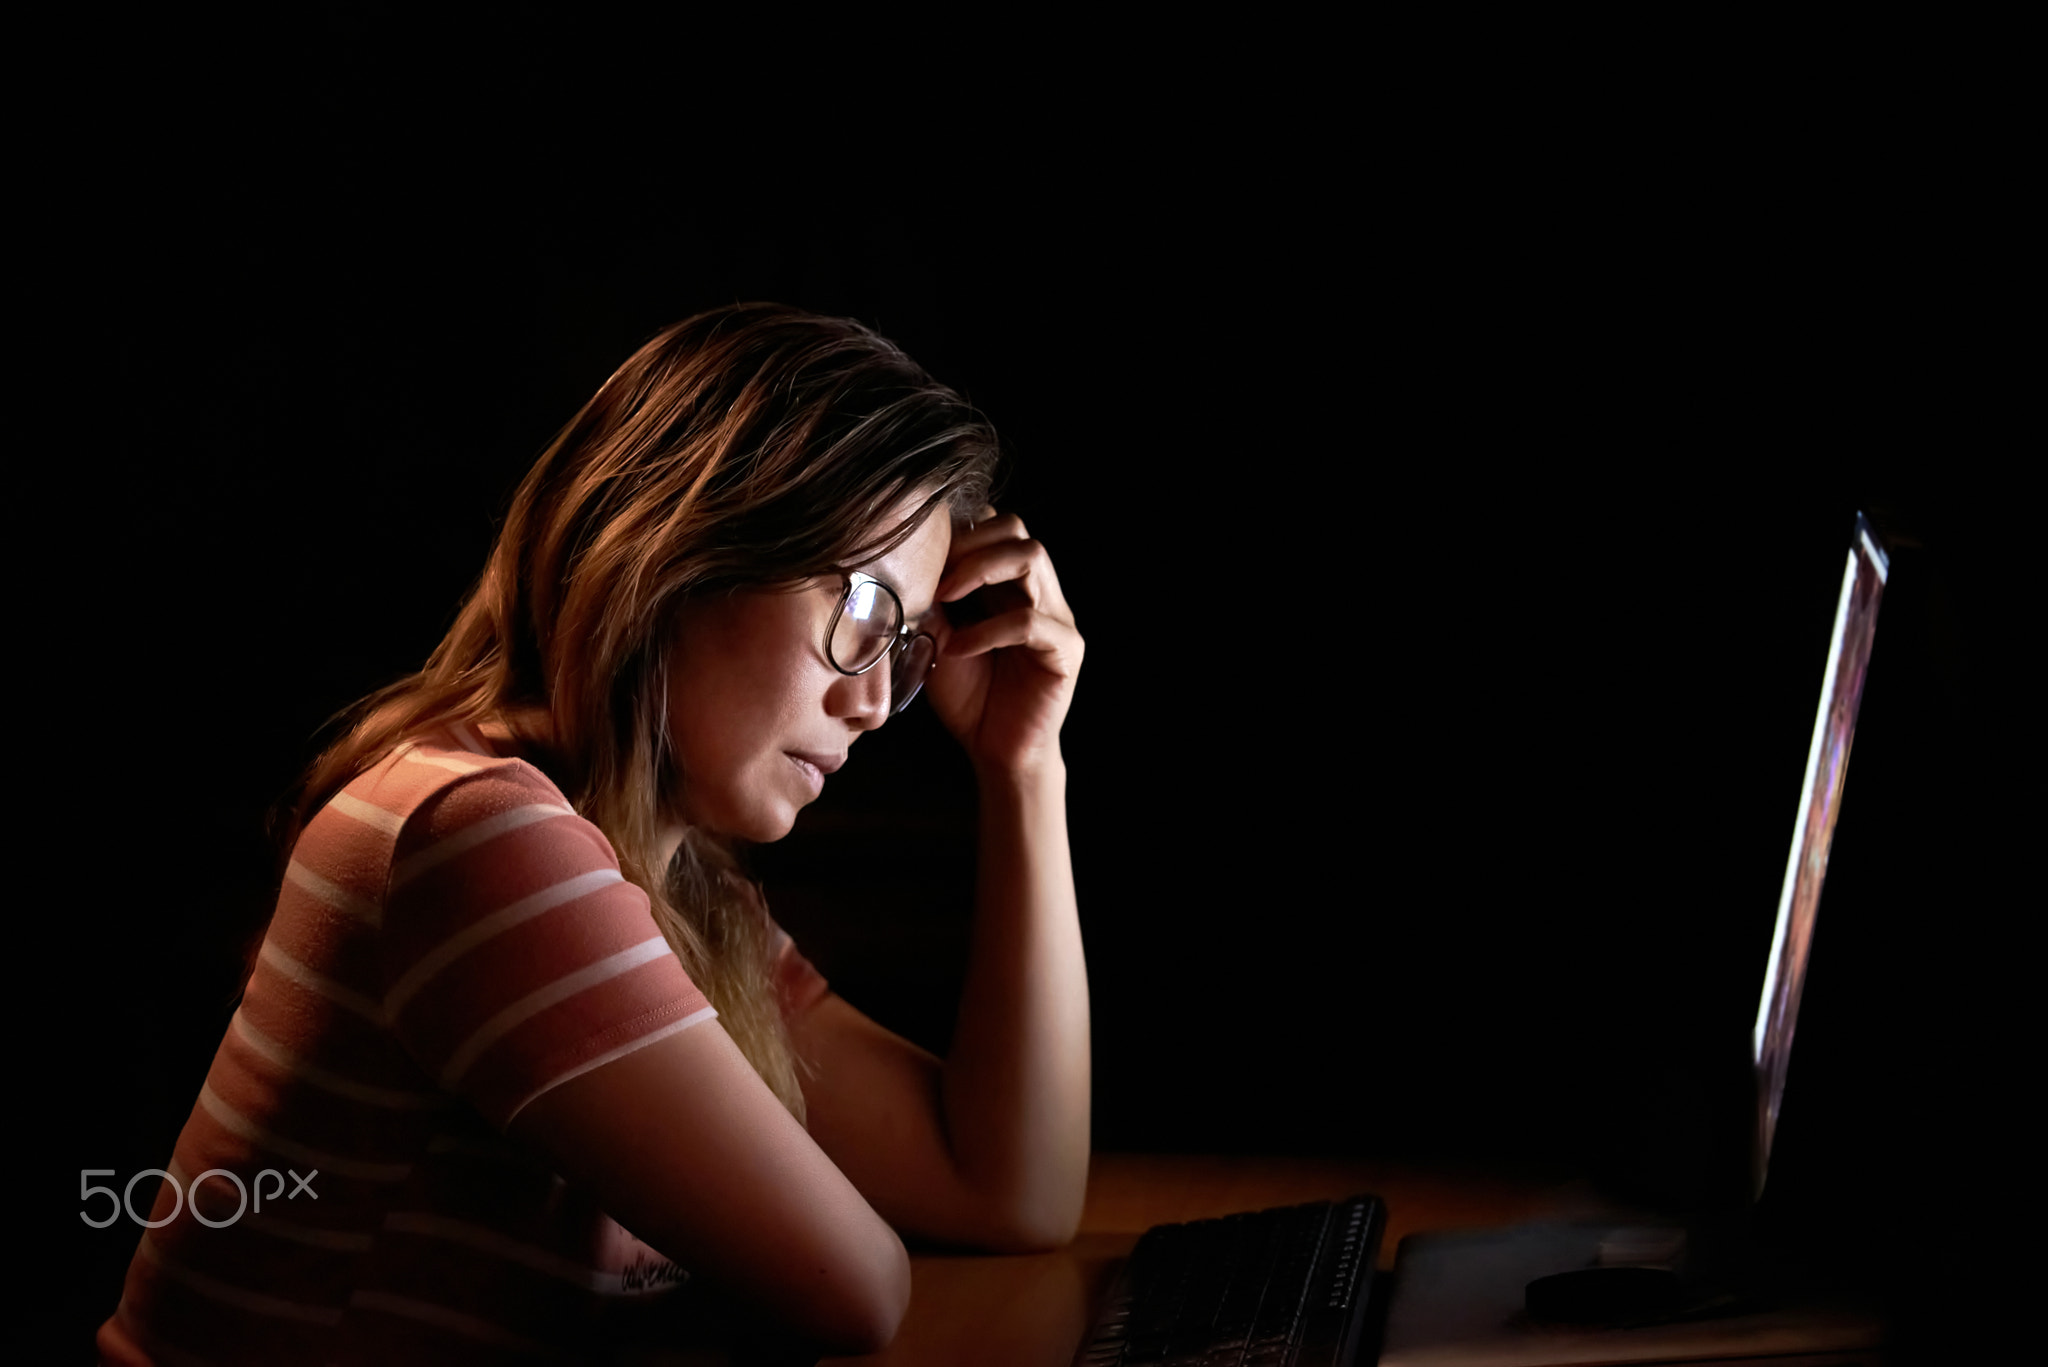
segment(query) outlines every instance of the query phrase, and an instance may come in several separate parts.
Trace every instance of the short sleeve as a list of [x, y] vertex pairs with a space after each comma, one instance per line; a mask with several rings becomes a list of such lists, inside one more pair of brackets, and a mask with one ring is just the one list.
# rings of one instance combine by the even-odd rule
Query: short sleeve
[[489, 767], [449, 784], [413, 810], [397, 838], [380, 944], [386, 1011], [400, 1043], [442, 1088], [467, 1099], [501, 1128], [536, 1097], [563, 1082], [716, 1015], [655, 926], [644, 891], [623, 879], [614, 851], [598, 828], [574, 813], [551, 783], [528, 765], [513, 762]]

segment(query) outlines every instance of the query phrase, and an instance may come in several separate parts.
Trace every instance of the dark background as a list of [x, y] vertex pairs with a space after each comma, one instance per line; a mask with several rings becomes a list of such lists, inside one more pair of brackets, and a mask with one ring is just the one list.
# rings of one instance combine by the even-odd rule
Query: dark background
[[[1660, 104], [1649, 72], [1605, 102], [1559, 87], [1478, 110], [1451, 91], [1367, 94], [1350, 81], [1075, 78], [1034, 87], [957, 69], [935, 87], [870, 79], [786, 130], [760, 113], [788, 95], [641, 36], [506, 19], [485, 56], [367, 9], [278, 39], [285, 60], [156, 64], [147, 34], [64, 107], [69, 138], [44, 156], [55, 460], [15, 521], [43, 589], [23, 613], [37, 697], [16, 717], [54, 782], [27, 848], [75, 867], [90, 897], [33, 913], [55, 953], [89, 965], [91, 1011], [56, 1047], [57, 1172], [164, 1162], [209, 1061], [271, 888], [263, 819], [333, 712], [424, 659], [480, 566], [513, 484], [558, 426], [654, 329], [707, 306], [761, 297], [866, 320], [987, 411], [1012, 455], [1004, 502], [1050, 547], [1090, 648], [1067, 737], [1074, 847], [1095, 1008], [1098, 1148], [1364, 1154], [1656, 1187], [1712, 1147], [1719, 1069], [1753, 1016], [1852, 514], [1868, 508], [1899, 541], [1840, 826], [1787, 1111], [1786, 1161], [1833, 1205], [1982, 1148], [2003, 1103], [1957, 1073], [1995, 1021], [1953, 930], [1997, 876], [1968, 804], [1997, 778], [1979, 754], [1995, 632], [1987, 590], [2012, 444], [1993, 415], [2018, 368], [1998, 342], [2003, 183], [1911, 85], [1811, 92], [1794, 69]], [[755, 854], [772, 904], [841, 991], [883, 1021], [943, 1049], [965, 937], [972, 785], [949, 743], [920, 711], [873, 737], [786, 842]], [[85, 1326], [112, 1308], [133, 1231], [87, 1231], [66, 1311]], [[1943, 1184], [1949, 1206], [1994, 1199], [1995, 1163], [1976, 1187]]]

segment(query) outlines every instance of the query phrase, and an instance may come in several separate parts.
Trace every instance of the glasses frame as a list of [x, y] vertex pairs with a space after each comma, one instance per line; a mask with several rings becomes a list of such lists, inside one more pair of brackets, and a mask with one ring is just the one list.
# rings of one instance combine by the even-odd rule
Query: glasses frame
[[[912, 629], [899, 595], [886, 582], [858, 571], [841, 571], [845, 584], [824, 636], [824, 652], [827, 660], [837, 672], [849, 677], [861, 677], [886, 660], [890, 663], [892, 700], [889, 715], [897, 715], [904, 711], [921, 691], [925, 680], [922, 676], [910, 685], [899, 701], [893, 699], [900, 677], [899, 666], [919, 637], [932, 642], [934, 655], [924, 672], [927, 676], [936, 662], [936, 639], [928, 632]], [[836, 657], [832, 643], [854, 591], [869, 583], [887, 595], [894, 608], [898, 627], [894, 637], [868, 664], [856, 669], [847, 668]]]

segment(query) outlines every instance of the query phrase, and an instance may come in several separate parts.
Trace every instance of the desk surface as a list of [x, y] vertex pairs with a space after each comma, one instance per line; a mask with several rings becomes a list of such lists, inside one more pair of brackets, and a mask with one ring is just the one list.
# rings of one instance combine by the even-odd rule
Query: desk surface
[[1366, 1192], [1378, 1193], [1387, 1203], [1389, 1219], [1380, 1265], [1389, 1268], [1399, 1240], [1417, 1230], [1501, 1225], [1574, 1212], [1584, 1201], [1574, 1190], [1474, 1173], [1413, 1168], [1361, 1160], [1099, 1154], [1092, 1161], [1086, 1205], [1078, 1237], [1066, 1249], [1028, 1256], [914, 1254], [912, 1304], [896, 1341], [885, 1353], [827, 1360], [843, 1367], [952, 1367], [969, 1362], [994, 1367], [1069, 1367], [1097, 1296], [1142, 1232], [1152, 1226]]

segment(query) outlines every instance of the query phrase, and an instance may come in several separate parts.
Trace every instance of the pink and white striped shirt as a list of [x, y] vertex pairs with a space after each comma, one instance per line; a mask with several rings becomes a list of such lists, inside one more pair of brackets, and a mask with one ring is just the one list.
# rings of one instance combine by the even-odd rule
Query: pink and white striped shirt
[[[167, 1168], [188, 1200], [164, 1182], [117, 1307], [97, 1338], [103, 1361], [116, 1367], [147, 1364], [528, 1362], [576, 1357], [579, 1346], [602, 1338], [609, 1315], [673, 1289], [687, 1274], [617, 1225], [503, 1133], [525, 1104], [566, 1080], [716, 1015], [653, 925], [645, 893], [623, 879], [610, 843], [529, 763], [496, 757], [473, 733], [459, 729], [401, 749], [350, 784], [313, 817], [296, 845], [260, 958]], [[802, 1010], [826, 993], [825, 982], [784, 937], [776, 971], [785, 1011]]]

